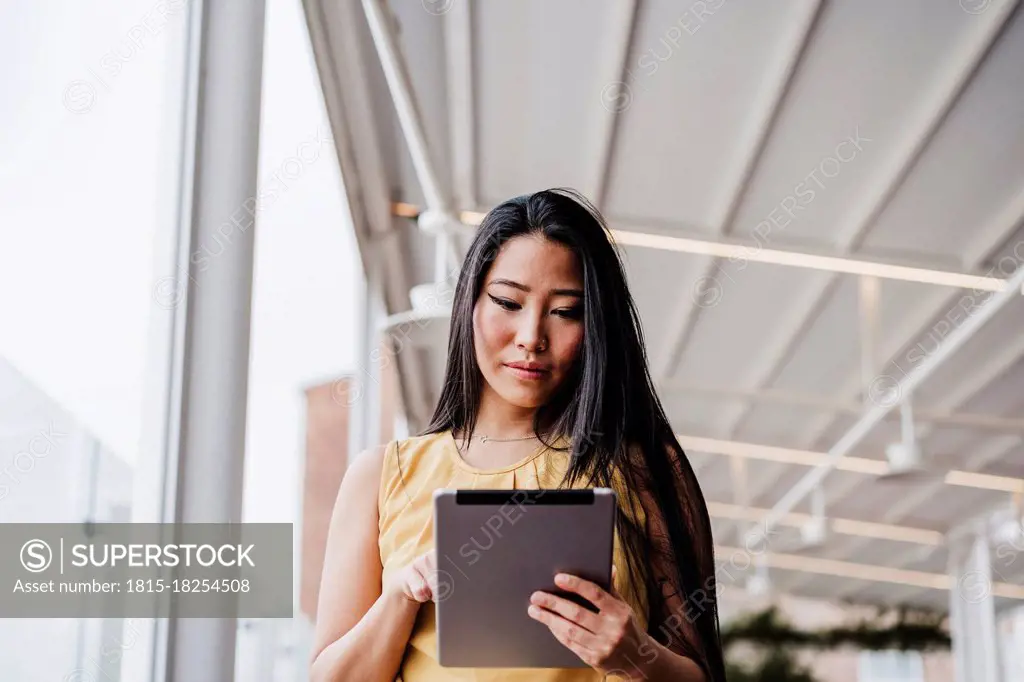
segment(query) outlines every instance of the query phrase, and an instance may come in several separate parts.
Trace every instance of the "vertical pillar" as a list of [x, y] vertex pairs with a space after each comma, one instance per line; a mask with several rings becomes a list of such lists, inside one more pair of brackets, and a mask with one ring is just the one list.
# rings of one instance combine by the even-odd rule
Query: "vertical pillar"
[[367, 267], [359, 300], [359, 326], [357, 332], [357, 366], [348, 395], [348, 406], [350, 411], [349, 430], [349, 460], [365, 449], [375, 446], [380, 429], [381, 371], [383, 362], [394, 362], [383, 352], [380, 324], [382, 318], [381, 277], [378, 251], [374, 248], [365, 260]]
[[[358, 283], [361, 288], [357, 297], [357, 318], [359, 326], [356, 331], [356, 367], [348, 389], [344, 394], [349, 412], [348, 429], [348, 451], [347, 456], [349, 464], [366, 446], [365, 394], [371, 379], [367, 362], [370, 349], [366, 327], [370, 314], [369, 275], [368, 270]], [[365, 261], [372, 267], [372, 252]]]
[[969, 656], [968, 651], [969, 639], [966, 627], [966, 617], [964, 611], [965, 601], [961, 593], [960, 580], [959, 557], [951, 554], [949, 566], [949, 571], [951, 582], [949, 612], [949, 624], [954, 662], [955, 682], [966, 682], [970, 679], [969, 674]]
[[987, 534], [983, 529], [979, 529], [951, 553], [950, 571], [952, 584], [950, 592], [950, 618], [957, 682], [1001, 682], [1001, 670], [992, 589], [992, 575], [990, 549]]
[[[190, 224], [188, 251], [187, 263], [189, 284], [184, 300], [185, 320], [182, 342], [182, 386], [179, 400], [171, 406], [180, 424], [171, 464], [174, 473], [173, 510], [164, 517], [175, 522], [241, 522], [248, 376], [255, 209], [264, 35], [264, 0], [202, 2], [197, 27], [190, 36], [199, 48], [199, 63], [195, 78], [194, 138], [189, 142], [191, 163], [185, 170], [184, 219]], [[237, 618], [182, 619], [170, 618], [167, 623], [165, 660], [159, 664], [164, 682], [223, 682], [234, 678]]]

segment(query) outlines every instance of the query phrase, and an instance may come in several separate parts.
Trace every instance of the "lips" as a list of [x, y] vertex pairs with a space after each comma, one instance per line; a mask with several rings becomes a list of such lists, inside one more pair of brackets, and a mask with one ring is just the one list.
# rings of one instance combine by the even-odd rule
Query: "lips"
[[516, 363], [506, 363], [504, 366], [512, 373], [519, 378], [529, 380], [537, 380], [545, 378], [550, 374], [550, 370], [545, 366], [538, 363], [514, 362]]

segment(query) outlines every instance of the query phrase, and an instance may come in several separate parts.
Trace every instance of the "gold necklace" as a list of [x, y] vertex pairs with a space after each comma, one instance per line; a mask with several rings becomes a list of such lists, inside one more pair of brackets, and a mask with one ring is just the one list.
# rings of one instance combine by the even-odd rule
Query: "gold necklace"
[[489, 441], [500, 442], [508, 442], [521, 441], [535, 439], [537, 436], [532, 434], [529, 436], [514, 438], [498, 438], [482, 435], [478, 437], [481, 442], [485, 443]]

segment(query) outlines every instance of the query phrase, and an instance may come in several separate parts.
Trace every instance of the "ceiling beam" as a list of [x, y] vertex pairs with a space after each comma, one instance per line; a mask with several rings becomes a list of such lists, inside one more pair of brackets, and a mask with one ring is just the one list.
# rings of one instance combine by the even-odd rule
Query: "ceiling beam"
[[[776, 122], [781, 106], [792, 86], [798, 64], [805, 53], [822, 7], [821, 0], [801, 4], [801, 15], [791, 24], [793, 32], [774, 71], [765, 77], [767, 84], [751, 107], [756, 113], [743, 133], [743, 138], [738, 146], [747, 151], [741, 158], [729, 180], [722, 206], [712, 221], [718, 234], [727, 236], [732, 232], [738, 210], [747, 191], [754, 171], [763, 154], [772, 129]], [[671, 315], [669, 327], [661, 347], [654, 350], [657, 354], [653, 374], [657, 377], [669, 377], [699, 320], [703, 308], [694, 301], [692, 296], [681, 295], [677, 307]], [[716, 256], [708, 261], [698, 282], [707, 279], [720, 265]]]
[[420, 186], [430, 210], [441, 212], [451, 209], [451, 199], [441, 182], [431, 157], [421, 114], [417, 107], [410, 77], [394, 31], [394, 24], [385, 0], [363, 0], [362, 4], [366, 18], [402, 131]]
[[[942, 481], [926, 484], [893, 503], [882, 515], [882, 522], [888, 524], [896, 524], [908, 517], [925, 502], [941, 493]], [[1020, 436], [1004, 436], [990, 441], [968, 459], [966, 469], [980, 468], [993, 461], [997, 460], [1020, 446], [1024, 441]], [[901, 553], [886, 562], [887, 566], [901, 568], [910, 563], [927, 560], [938, 546], [929, 551], [922, 552], [921, 548]], [[829, 554], [830, 558], [846, 559], [865, 546], [864, 538], [857, 538], [846, 545], [841, 553]], [[852, 586], [839, 589], [836, 595], [837, 600], [848, 596], [853, 597], [859, 590]]]
[[[935, 319], [944, 313], [962, 308], [962, 294], [959, 293], [936, 300], [934, 304], [923, 305], [908, 315], [900, 333], [892, 335], [896, 340], [896, 344], [890, 344], [890, 364], [895, 363], [900, 370], [898, 355], [910, 344], [927, 332], [933, 331], [936, 324]], [[1024, 187], [984, 231], [984, 243], [977, 242], [966, 250], [972, 254], [967, 262], [970, 269], [979, 269], [992, 251], [1013, 235], [1024, 220]], [[803, 443], [814, 443], [832, 426], [831, 420], [819, 420], [809, 428], [807, 435], [799, 440]], [[970, 389], [958, 399], [942, 401], [950, 409], [957, 407], [986, 384], [974, 381], [976, 388]], [[851, 376], [840, 393], [844, 395], [854, 395], [859, 391], [862, 381], [857, 377]], [[996, 362], [995, 366], [1006, 369], [1009, 365]], [[999, 357], [1007, 357], [1005, 352]], [[1005, 280], [999, 280], [1005, 286]], [[989, 374], [994, 378], [997, 374]], [[1012, 353], [1009, 358], [1012, 362]]]
[[453, 170], [453, 190], [456, 206], [477, 206], [476, 146], [476, 122], [473, 78], [472, 15], [474, 4], [470, 2], [455, 2], [443, 15], [445, 40], [449, 122], [449, 134], [451, 139]]
[[[925, 98], [929, 103], [921, 117], [909, 127], [915, 132], [897, 145], [888, 162], [878, 174], [878, 180], [839, 231], [838, 244], [842, 251], [851, 252], [858, 247], [904, 181], [959, 99], [971, 77], [978, 69], [1003, 29], [1018, 1], [1011, 0], [998, 7], [989, 8], [981, 21], [974, 25], [965, 45], [949, 59], [954, 66], [950, 77], [938, 85], [933, 93]], [[761, 388], [771, 385], [800, 343], [806, 331], [837, 287], [839, 280], [836, 274], [817, 282], [800, 295], [792, 323], [781, 328], [792, 330], [771, 346], [765, 363], [753, 373], [752, 380], [744, 383]], [[726, 428], [726, 432], [735, 433], [749, 414], [749, 408], [741, 406]], [[781, 471], [776, 475], [762, 479], [761, 491], [767, 490], [778, 484]]]
[[[831, 414], [858, 415], [864, 411], [863, 403], [838, 400], [829, 395], [810, 394], [774, 389], [748, 390], [721, 386], [701, 385], [675, 380], [657, 382], [658, 390], [668, 393], [680, 393], [725, 401], [754, 402], [759, 404], [804, 407], [811, 411], [823, 411]], [[947, 410], [914, 407], [915, 422], [982, 431], [1014, 433], [1024, 433], [1024, 419], [973, 413], [952, 412]], [[891, 413], [885, 419], [899, 421], [899, 415]]]
[[[901, 542], [911, 543], [916, 551], [920, 551], [922, 547], [938, 547], [945, 543], [945, 535], [936, 530], [833, 517], [829, 519], [831, 530], [839, 534], [860, 538], [880, 539]], [[763, 508], [749, 507], [744, 504], [734, 504], [712, 501], [707, 501], [709, 515], [713, 518], [739, 520], [757, 522], [768, 510]], [[792, 512], [780, 519], [780, 524], [796, 528], [801, 527], [813, 518], [811, 514]], [[746, 461], [741, 458], [731, 458], [735, 461]]]
[[[990, 382], [1001, 375], [1024, 354], [1024, 338], [1020, 338], [1007, 344], [977, 372], [972, 373], [967, 384], [962, 384], [954, 391], [942, 396], [939, 411], [957, 409]], [[908, 345], [923, 334], [943, 310], [955, 310], [961, 300], [959, 292], [951, 296], [937, 299], [935, 304], [922, 306], [910, 312], [901, 330], [891, 336], [897, 341], [889, 344], [888, 353], [898, 365], [898, 357]], [[986, 238], [998, 244], [1011, 236], [1024, 218], [1024, 190], [1023, 188], [985, 231]], [[798, 442], [808, 445], [815, 443], [825, 434], [835, 421], [833, 416], [827, 415], [822, 418], [810, 420], [812, 424], [810, 431], [799, 438]], [[862, 381], [859, 373], [852, 373], [841, 392], [842, 395], [856, 395], [861, 392]], [[992, 250], [993, 242], [989, 241], [986, 249], [971, 247], [972, 267], [980, 267], [984, 259]], [[753, 500], [759, 499], [775, 485], [777, 478], [769, 476], [764, 478], [753, 493]], [[833, 493], [837, 504], [856, 489], [856, 482], [850, 481]], [[927, 415], [929, 410], [915, 410], [915, 419]], [[920, 433], [927, 434], [937, 423], [933, 421], [931, 426], [925, 426]]]
[[[957, 409], [971, 400], [994, 381], [1003, 376], [1024, 357], [1024, 337], [1016, 337], [1002, 346], [992, 355], [988, 357], [951, 391], [944, 392], [940, 399], [939, 409]], [[1014, 443], [1020, 443], [1019, 437], [1009, 435], [991, 440], [979, 451], [967, 459], [964, 470], [973, 471], [986, 465], [1012, 449]], [[904, 497], [886, 513], [905, 518], [940, 490], [940, 486], [926, 486], [916, 493]], [[861, 482], [849, 479], [832, 492], [833, 504], [837, 505], [860, 489]], [[918, 440], [922, 443], [937, 425], [930, 423], [918, 429]], [[845, 558], [860, 547], [849, 547], [835, 558]]]
[[[777, 249], [764, 249], [761, 245], [733, 240], [727, 241], [680, 237], [644, 231], [643, 227], [626, 224], [613, 218], [607, 218], [613, 236], [619, 246], [633, 246], [724, 258], [739, 259], [771, 265], [802, 268], [840, 274], [865, 275], [886, 279], [984, 291], [1001, 291], [1007, 287], [1006, 280], [1002, 278], [912, 264], [873, 260], [839, 255]], [[467, 233], [471, 234], [486, 214], [475, 211], [459, 211], [459, 218]], [[394, 203], [393, 208], [395, 215], [415, 219], [421, 212], [420, 208], [408, 203]]]
[[[816, 574], [830, 577], [919, 587], [926, 589], [949, 591], [954, 585], [950, 575], [889, 568], [880, 566], [825, 559], [803, 555], [763, 552], [757, 555], [745, 549], [726, 546], [715, 546], [715, 553], [720, 573], [728, 577], [723, 580], [720, 574], [718, 582], [721, 587], [727, 584], [732, 571], [743, 572], [755, 565], [755, 559], [763, 561], [768, 567], [793, 571], [804, 574]], [[993, 596], [1024, 601], [1024, 586], [1000, 582], [991, 584]], [[743, 563], [737, 564], [737, 556]]]
[[[1024, 357], [1024, 337], [1019, 337], [1005, 345], [994, 355], [990, 357], [978, 368], [972, 371], [967, 381], [958, 385], [956, 389], [945, 394], [940, 399], [944, 408], [955, 408], [964, 404], [995, 380], [1004, 375]], [[970, 462], [976, 458], [971, 456], [965, 469], [971, 471], [992, 459], [983, 457], [979, 460], [982, 464], [971, 466]], [[852, 485], [850, 490], [844, 489], [834, 493], [837, 502], [841, 501], [853, 490]], [[918, 430], [919, 440], [923, 440], [932, 429], [927, 426]], [[1014, 440], [1010, 435], [1009, 440]]]
[[999, 291], [1005, 288], [1005, 281], [999, 278], [915, 266], [881, 262], [844, 256], [821, 255], [813, 253], [764, 248], [710, 240], [665, 236], [624, 229], [610, 229], [617, 244], [696, 254], [712, 255], [716, 258], [727, 258], [744, 261], [817, 270], [837, 275], [844, 274], [936, 285], [941, 286], [989, 291]]
[[[923, 382], [984, 325], [990, 319], [1017, 295], [1016, 288], [1024, 284], [1024, 267], [1020, 267], [1010, 280], [1013, 288], [995, 294], [971, 314], [962, 325], [951, 332], [939, 345], [935, 352], [926, 357], [899, 382], [892, 391], [897, 396], [910, 397], [919, 384]], [[808, 472], [781, 497], [760, 525], [769, 531], [780, 516], [790, 511], [825, 478], [829, 471], [859, 443], [881, 420], [896, 405], [896, 401], [882, 400], [867, 411], [828, 451], [826, 461]]]
[[[623, 100], [614, 97], [614, 102], [604, 101], [605, 90], [601, 92], [602, 106], [593, 118], [594, 125], [591, 142], [585, 148], [593, 151], [593, 160], [586, 166], [592, 170], [593, 176], [584, 187], [584, 193], [599, 210], [603, 210], [606, 198], [608, 177], [610, 173], [619, 121], [631, 102], [631, 98]], [[638, 0], [619, 0], [611, 4], [608, 14], [608, 23], [613, 34], [605, 44], [606, 48], [601, 51], [605, 63], [597, 68], [597, 73], [609, 75], [609, 87], [617, 88], [627, 80], [628, 64], [633, 42], [639, 6]], [[465, 206], [475, 206], [475, 204], [461, 204]]]
[[[828, 453], [730, 440], [716, 439], [677, 433], [676, 436], [681, 446], [688, 452], [747, 458], [774, 463], [814, 468], [827, 464], [829, 460]], [[943, 479], [946, 485], [990, 491], [997, 493], [1024, 494], [1024, 479], [959, 470], [949, 470]], [[837, 461], [834, 468], [845, 472], [877, 477], [887, 473], [889, 469], [887, 462], [883, 459], [848, 456]]]

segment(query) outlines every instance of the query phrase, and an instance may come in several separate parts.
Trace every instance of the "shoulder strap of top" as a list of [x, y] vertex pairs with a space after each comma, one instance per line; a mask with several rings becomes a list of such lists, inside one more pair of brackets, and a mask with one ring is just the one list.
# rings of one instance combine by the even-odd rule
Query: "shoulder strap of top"
[[443, 437], [439, 434], [428, 434], [389, 442], [386, 446], [382, 468], [378, 502], [379, 517], [383, 525], [389, 511], [396, 513], [412, 501], [409, 496], [419, 490], [432, 488], [431, 479], [449, 480], [442, 470], [442, 465], [448, 458]]
[[387, 506], [386, 502], [401, 483], [400, 469], [398, 459], [400, 447], [399, 441], [393, 440], [386, 444], [383, 458], [378, 496], [378, 508], [379, 528], [385, 519]]

